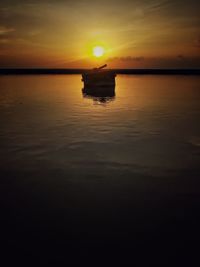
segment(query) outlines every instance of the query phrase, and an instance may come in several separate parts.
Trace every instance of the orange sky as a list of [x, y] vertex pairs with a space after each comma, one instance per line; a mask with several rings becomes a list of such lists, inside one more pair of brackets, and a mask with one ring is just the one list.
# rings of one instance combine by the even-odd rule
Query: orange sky
[[[0, 67], [38, 67], [67, 68], [87, 68], [106, 63], [112, 68], [200, 68], [200, 20], [199, 16], [200, 4], [198, 1], [177, 0], [173, 1], [161, 0], [122, 0], [112, 0], [108, 1], [104, 0], [81, 0], [74, 1], [56, 0], [32, 1], [26, 0], [3, 0], [0, 4]], [[100, 45], [104, 47], [106, 52], [103, 58], [95, 59], [92, 54], [92, 50], [95, 45]]]

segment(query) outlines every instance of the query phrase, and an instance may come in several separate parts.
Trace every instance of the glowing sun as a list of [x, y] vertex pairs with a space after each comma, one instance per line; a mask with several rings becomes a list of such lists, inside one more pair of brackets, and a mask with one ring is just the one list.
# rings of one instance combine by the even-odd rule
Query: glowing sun
[[93, 48], [93, 54], [95, 57], [99, 57], [103, 56], [105, 52], [104, 48], [100, 46], [97, 46]]

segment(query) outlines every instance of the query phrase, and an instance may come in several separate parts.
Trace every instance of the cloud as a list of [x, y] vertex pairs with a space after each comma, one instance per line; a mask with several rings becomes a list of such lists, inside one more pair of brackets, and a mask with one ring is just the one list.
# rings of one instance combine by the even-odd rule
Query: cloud
[[3, 50], [8, 48], [8, 44], [13, 40], [14, 40], [15, 36], [14, 38], [13, 32], [16, 30], [14, 28], [3, 26], [0, 25], [0, 47], [1, 51], [3, 48]]
[[3, 38], [2, 40], [0, 37], [0, 44], [5, 44], [9, 43], [9, 39]]
[[200, 48], [200, 37], [196, 40], [195, 41], [195, 47], [196, 47]]
[[184, 55], [180, 54], [176, 57], [180, 60], [184, 60], [185, 59]]
[[0, 35], [2, 35], [15, 31], [15, 29], [13, 28], [2, 26], [0, 26]]
[[144, 57], [140, 56], [136, 57], [128, 56], [124, 57], [112, 57], [107, 60], [112, 61], [126, 61], [124, 62], [131, 61], [143, 61], [144, 59]]

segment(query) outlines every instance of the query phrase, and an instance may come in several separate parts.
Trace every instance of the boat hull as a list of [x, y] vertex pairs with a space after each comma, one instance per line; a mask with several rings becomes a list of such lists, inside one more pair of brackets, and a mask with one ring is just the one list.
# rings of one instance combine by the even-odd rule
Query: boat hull
[[116, 74], [111, 71], [93, 71], [83, 74], [82, 75], [82, 80], [84, 84], [84, 88], [93, 89], [98, 90], [99, 87], [101, 91], [103, 88], [110, 88], [115, 87], [115, 80]]
[[82, 89], [82, 91], [84, 95], [88, 95], [96, 97], [111, 97], [115, 96], [115, 85], [111, 85], [113, 86], [96, 86], [90, 87], [92, 86], [87, 87], [87, 86]]

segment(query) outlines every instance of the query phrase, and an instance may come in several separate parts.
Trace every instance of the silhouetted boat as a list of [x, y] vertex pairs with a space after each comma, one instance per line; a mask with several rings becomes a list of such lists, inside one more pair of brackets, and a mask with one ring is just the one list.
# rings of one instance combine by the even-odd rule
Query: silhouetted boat
[[99, 90], [99, 92], [106, 89], [114, 89], [115, 87], [115, 79], [116, 75], [113, 71], [109, 70], [105, 70], [103, 69], [107, 66], [106, 64], [98, 68], [95, 68], [83, 74], [82, 75], [82, 80], [84, 83], [84, 89], [93, 90], [91, 91]]
[[84, 96], [99, 97], [114, 97], [115, 95], [115, 86], [94, 86], [92, 87], [84, 87], [82, 90], [82, 92]]

